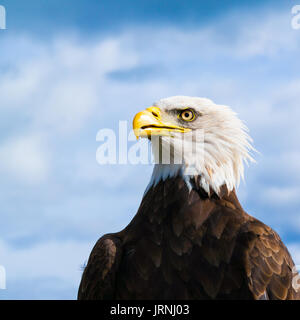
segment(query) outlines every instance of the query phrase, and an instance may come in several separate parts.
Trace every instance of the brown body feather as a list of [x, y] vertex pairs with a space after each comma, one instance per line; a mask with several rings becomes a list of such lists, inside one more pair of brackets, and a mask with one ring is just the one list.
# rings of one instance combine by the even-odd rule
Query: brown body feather
[[99, 239], [92, 251], [83, 274], [78, 294], [78, 299], [283, 299], [295, 299], [300, 298], [292, 286], [294, 264], [288, 251], [276, 233], [269, 227], [246, 213], [242, 208], [234, 191], [228, 195], [224, 187], [220, 197], [213, 193], [209, 196], [198, 187], [196, 179], [194, 183], [195, 187], [190, 193], [183, 179], [178, 177], [161, 182], [155, 187], [150, 189], [144, 197], [137, 214], [126, 228], [118, 233], [106, 235]]

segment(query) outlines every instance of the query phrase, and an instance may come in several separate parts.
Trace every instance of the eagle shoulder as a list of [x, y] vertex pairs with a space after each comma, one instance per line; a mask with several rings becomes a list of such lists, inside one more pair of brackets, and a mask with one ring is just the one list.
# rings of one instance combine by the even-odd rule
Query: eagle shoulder
[[286, 247], [281, 240], [278, 234], [268, 226], [256, 219], [251, 217], [244, 227], [241, 236], [241, 243], [247, 244], [243, 254], [244, 262], [244, 266], [248, 283], [249, 289], [252, 293], [255, 299], [288, 300], [299, 299], [299, 295], [293, 285], [293, 280], [297, 273], [294, 268], [294, 263]]
[[100, 238], [95, 245], [90, 255], [87, 265], [84, 270], [78, 292], [78, 300], [105, 299], [114, 299], [115, 290], [116, 274], [121, 260], [122, 252], [122, 243], [120, 239], [113, 234], [107, 234]]

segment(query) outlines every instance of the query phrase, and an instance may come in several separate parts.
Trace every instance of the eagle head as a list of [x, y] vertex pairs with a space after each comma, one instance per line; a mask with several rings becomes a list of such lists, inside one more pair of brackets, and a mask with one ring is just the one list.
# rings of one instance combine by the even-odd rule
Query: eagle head
[[145, 110], [136, 114], [132, 124], [136, 137], [151, 139], [155, 165], [149, 187], [155, 185], [161, 180], [181, 174], [189, 186], [190, 178], [196, 177], [204, 190], [209, 193], [211, 189], [218, 194], [222, 185], [226, 185], [228, 192], [232, 191], [238, 184], [244, 173], [244, 162], [254, 161], [249, 152], [254, 149], [251, 144], [252, 140], [248, 134], [248, 129], [232, 110], [228, 106], [214, 104], [211, 100], [205, 98], [181, 96], [175, 96], [160, 100]]

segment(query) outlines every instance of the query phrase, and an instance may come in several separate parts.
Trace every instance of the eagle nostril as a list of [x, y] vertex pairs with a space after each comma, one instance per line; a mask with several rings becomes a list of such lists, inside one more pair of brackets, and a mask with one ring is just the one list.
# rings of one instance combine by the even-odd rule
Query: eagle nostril
[[152, 111], [152, 113], [157, 119], [159, 117], [158, 113], [157, 113], [154, 111]]
[[159, 108], [155, 107], [151, 106], [153, 107], [150, 107], [146, 109], [147, 111], [148, 112], [152, 114], [153, 117], [154, 115], [154, 118], [159, 119], [160, 119], [161, 116]]

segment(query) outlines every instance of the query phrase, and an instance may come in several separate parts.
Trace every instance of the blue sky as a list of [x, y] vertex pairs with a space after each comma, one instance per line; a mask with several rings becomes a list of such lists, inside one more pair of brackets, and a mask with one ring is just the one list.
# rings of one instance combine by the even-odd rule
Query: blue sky
[[245, 183], [241, 183], [238, 194], [245, 210], [273, 227], [281, 236], [291, 251], [296, 263], [300, 265], [300, 152], [299, 148], [300, 88], [300, 32], [291, 28], [291, 9], [297, 1], [226, 1], [174, 1], [55, 1], [0, 1], [7, 11], [7, 30], [0, 30], [0, 216], [0, 265], [5, 266], [7, 274], [7, 290], [0, 290], [0, 299], [75, 299], [81, 275], [81, 266], [86, 260], [94, 243], [104, 233], [118, 231], [126, 226], [137, 210], [152, 170], [151, 166], [131, 165], [100, 166], [96, 161], [96, 151], [99, 145], [95, 137], [100, 128], [117, 128], [119, 119], [131, 121], [135, 113], [160, 98], [178, 94], [208, 97], [217, 103], [230, 105], [247, 124], [259, 153], [255, 157], [257, 161], [246, 170]]
[[154, 22], [161, 26], [170, 24], [174, 25], [187, 26], [203, 25], [209, 21], [223, 16], [226, 12], [234, 10], [238, 12], [241, 10], [256, 10], [257, 6], [263, 7], [268, 5], [275, 8], [286, 3], [284, 0], [275, 1], [267, 0], [263, 1], [255, 0], [250, 1], [240, 0], [223, 0], [221, 6], [219, 0], [204, 1], [190, 0], [184, 3], [180, 0], [151, 0], [105, 1], [93, 0], [86, 1], [82, 0], [73, 1], [71, 0], [54, 0], [50, 1], [44, 0], [31, 0], [27, 1], [11, 0], [2, 0], [1, 4], [5, 6], [9, 12], [13, 13], [9, 20], [16, 30], [30, 30], [34, 29], [34, 33], [57, 32], [59, 28], [68, 29], [78, 29], [90, 32], [109, 32], [129, 27], [127, 26], [147, 25], [152, 26]]

